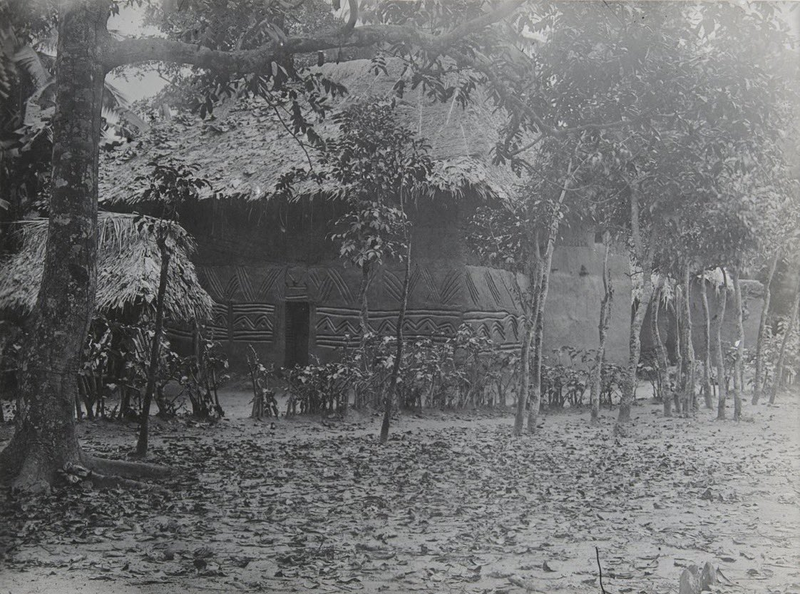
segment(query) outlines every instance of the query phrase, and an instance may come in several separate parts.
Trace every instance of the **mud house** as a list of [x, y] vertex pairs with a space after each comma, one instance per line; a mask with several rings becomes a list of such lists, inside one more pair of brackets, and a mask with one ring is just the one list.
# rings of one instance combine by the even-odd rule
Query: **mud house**
[[[327, 198], [325, 186], [302, 187], [299, 198], [289, 201], [271, 195], [281, 175], [293, 167], [308, 167], [308, 156], [266, 103], [253, 100], [242, 100], [217, 107], [212, 120], [182, 113], [154, 124], [143, 138], [110, 154], [101, 167], [101, 202], [109, 208], [135, 208], [152, 160], [163, 158], [192, 165], [214, 185], [204, 198], [181, 214], [181, 222], [196, 238], [199, 247], [194, 259], [200, 281], [214, 301], [210, 332], [227, 347], [234, 364], [243, 362], [247, 345], [252, 344], [263, 359], [284, 365], [304, 364], [314, 357], [326, 361], [358, 334], [360, 271], [342, 261], [328, 235], [343, 206]], [[418, 90], [407, 92], [397, 105], [400, 122], [428, 140], [435, 162], [434, 191], [411, 206], [414, 252], [405, 332], [409, 337], [450, 335], [464, 322], [508, 349], [518, 349], [521, 327], [515, 275], [507, 271], [482, 265], [467, 246], [465, 226], [472, 210], [484, 200], [508, 200], [519, 180], [507, 169], [492, 165], [489, 152], [497, 137], [500, 118], [480, 96], [466, 107], [434, 102]], [[595, 243], [594, 229], [581, 228], [561, 238], [553, 262], [551, 291], [546, 312], [546, 350], [564, 345], [596, 347], [599, 305], [602, 292], [602, 246]], [[349, 89], [338, 105], [370, 97], [390, 97], [398, 72], [375, 75], [366, 59], [322, 67], [324, 75]], [[401, 294], [404, 265], [391, 262], [376, 272], [369, 291], [371, 326], [379, 333], [394, 333]], [[613, 256], [617, 301], [609, 338], [609, 360], [623, 361], [627, 353], [630, 288], [627, 256]], [[327, 120], [316, 127], [321, 136], [336, 134], [336, 127]], [[188, 338], [185, 330], [174, 328], [175, 339]]]

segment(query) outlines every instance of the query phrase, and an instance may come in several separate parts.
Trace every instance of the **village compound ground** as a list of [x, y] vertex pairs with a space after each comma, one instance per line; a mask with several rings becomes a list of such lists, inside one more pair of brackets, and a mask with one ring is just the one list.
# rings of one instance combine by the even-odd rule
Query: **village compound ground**
[[[50, 593], [269, 592], [600, 593], [676, 593], [682, 570], [711, 561], [719, 569], [715, 592], [785, 594], [800, 592], [800, 391], [784, 394], [777, 406], [746, 407], [746, 421], [715, 421], [715, 411], [700, 410], [692, 419], [664, 418], [659, 404], [642, 399], [635, 408], [635, 430], [624, 440], [613, 437], [614, 411], [604, 410], [600, 427], [590, 426], [588, 410], [546, 414], [537, 436], [512, 437], [512, 412], [434, 412], [398, 416], [387, 445], [377, 443], [380, 417], [350, 412], [345, 420], [299, 419], [250, 420], [247, 392], [231, 390], [223, 394], [227, 417], [213, 426], [185, 419], [153, 422], [152, 459], [176, 468], [175, 477], [150, 490], [97, 490], [81, 482], [33, 499], [0, 499], [0, 594]], [[134, 446], [136, 426], [101, 421], [80, 423], [83, 447], [99, 456], [124, 457]], [[0, 448], [11, 438], [13, 425], [0, 426]]]

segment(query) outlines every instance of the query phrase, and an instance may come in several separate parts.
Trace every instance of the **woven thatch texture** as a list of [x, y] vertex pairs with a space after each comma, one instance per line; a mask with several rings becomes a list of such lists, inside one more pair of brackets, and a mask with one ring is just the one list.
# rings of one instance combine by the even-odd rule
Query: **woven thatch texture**
[[[224, 196], [255, 200], [269, 196], [282, 174], [293, 167], [308, 168], [309, 164], [305, 153], [280, 122], [274, 110], [259, 98], [227, 102], [215, 109], [214, 118], [203, 120], [194, 115], [182, 114], [154, 125], [143, 138], [126, 148], [108, 154], [101, 168], [100, 199], [108, 203], [138, 201], [145, 183], [136, 177], [149, 174], [151, 161], [163, 157], [198, 166], [200, 175], [212, 182], [214, 191]], [[442, 191], [458, 195], [467, 190], [505, 198], [517, 180], [508, 168], [491, 165], [489, 151], [497, 138], [502, 118], [494, 112], [479, 89], [473, 92], [473, 99], [464, 110], [457, 102], [440, 103], [424, 95], [420, 87], [410, 91], [410, 85], [397, 107], [399, 122], [429, 142], [435, 163], [433, 185]], [[401, 75], [401, 65], [395, 61], [388, 64], [388, 74], [373, 74], [369, 60], [357, 60], [338, 64], [329, 64], [320, 68], [324, 76], [345, 86], [349, 94], [337, 100], [336, 109], [366, 98], [389, 98], [393, 96], [392, 87]], [[328, 119], [315, 125], [315, 129], [322, 138], [333, 138], [339, 129]], [[327, 192], [332, 189], [309, 184], [300, 188], [299, 193]], [[312, 162], [316, 162], [314, 150], [308, 149]]]
[[[161, 259], [155, 236], [145, 226], [137, 224], [135, 215], [99, 213], [99, 242], [96, 310], [100, 313], [112, 315], [133, 308], [141, 315], [151, 315], [154, 311], [160, 272]], [[10, 315], [25, 316], [34, 308], [41, 281], [45, 257], [48, 222], [45, 218], [19, 222], [22, 235], [21, 250], [0, 262], [0, 311]], [[194, 266], [188, 257], [193, 245], [185, 238], [178, 244], [169, 238], [167, 243], [171, 250], [168, 288], [165, 298], [165, 313], [170, 321], [181, 322], [208, 319], [213, 302], [198, 281]]]

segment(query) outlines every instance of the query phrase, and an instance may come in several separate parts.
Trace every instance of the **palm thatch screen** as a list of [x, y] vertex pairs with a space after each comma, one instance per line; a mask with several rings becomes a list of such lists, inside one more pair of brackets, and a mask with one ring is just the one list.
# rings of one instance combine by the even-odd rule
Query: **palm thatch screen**
[[[133, 311], [139, 316], [147, 317], [154, 313], [159, 279], [161, 259], [155, 236], [146, 226], [137, 223], [138, 215], [110, 213], [99, 213], [99, 240], [96, 312], [112, 316]], [[41, 283], [45, 257], [48, 221], [44, 218], [18, 222], [22, 238], [20, 251], [0, 261], [0, 312], [8, 316], [25, 317], [33, 310]], [[171, 252], [168, 287], [165, 297], [165, 316], [173, 323], [189, 322], [193, 320], [203, 321], [209, 317], [213, 301], [199, 283], [194, 266], [189, 258], [195, 244], [184, 233], [170, 234], [167, 244]]]

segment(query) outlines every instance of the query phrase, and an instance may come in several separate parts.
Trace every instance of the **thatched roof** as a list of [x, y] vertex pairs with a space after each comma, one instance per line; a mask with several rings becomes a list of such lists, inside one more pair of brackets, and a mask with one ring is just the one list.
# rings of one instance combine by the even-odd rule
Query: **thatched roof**
[[[293, 167], [308, 169], [308, 160], [303, 150], [281, 124], [272, 108], [259, 98], [226, 102], [214, 110], [214, 119], [203, 120], [198, 116], [184, 113], [156, 124], [139, 140], [107, 155], [101, 167], [100, 199], [106, 203], [138, 201], [145, 184], [136, 177], [149, 174], [151, 161], [162, 156], [198, 166], [200, 174], [213, 183], [213, 190], [222, 196], [256, 200], [270, 196], [282, 174]], [[430, 145], [435, 164], [433, 183], [435, 188], [458, 195], [468, 190], [505, 199], [517, 179], [508, 168], [491, 165], [489, 151], [497, 139], [502, 120], [479, 90], [473, 91], [473, 99], [465, 110], [454, 101], [444, 104], [425, 96], [420, 87], [415, 90], [408, 89], [397, 105], [400, 123], [413, 130]], [[327, 64], [320, 69], [325, 77], [344, 85], [348, 91], [346, 96], [337, 100], [336, 109], [367, 98], [391, 98], [393, 86], [402, 73], [399, 62], [388, 62], [388, 74], [373, 74], [369, 60], [356, 60], [339, 64]], [[339, 129], [328, 119], [315, 125], [315, 129], [322, 138], [333, 138]], [[326, 192], [326, 188], [309, 183], [298, 191], [302, 194]], [[315, 151], [308, 149], [313, 161]]]
[[[154, 234], [144, 226], [136, 223], [136, 216], [127, 214], [99, 213], [99, 232], [98, 272], [96, 308], [99, 313], [110, 314], [119, 313], [130, 308], [142, 308], [149, 313], [154, 311], [160, 272], [161, 258]], [[48, 219], [19, 221], [22, 243], [20, 251], [0, 261], [0, 312], [9, 315], [25, 317], [35, 306], [44, 266]], [[165, 298], [165, 315], [173, 322], [207, 319], [210, 314], [213, 302], [198, 281], [194, 266], [188, 258], [193, 244], [186, 238], [177, 243], [170, 237], [167, 242], [171, 249], [168, 289]]]

